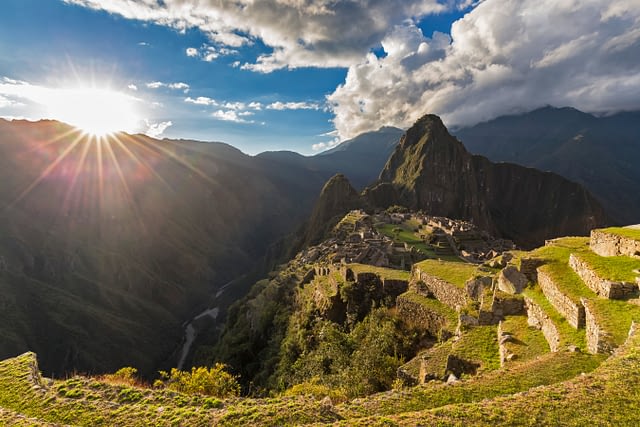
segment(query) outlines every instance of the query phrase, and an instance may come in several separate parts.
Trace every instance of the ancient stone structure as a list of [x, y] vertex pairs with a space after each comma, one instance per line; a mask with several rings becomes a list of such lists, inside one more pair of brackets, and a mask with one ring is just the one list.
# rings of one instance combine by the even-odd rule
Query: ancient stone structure
[[531, 299], [525, 296], [524, 301], [529, 325], [535, 327], [541, 331], [549, 345], [552, 352], [557, 352], [560, 347], [560, 336], [557, 327], [553, 321], [545, 312], [542, 308]]
[[586, 338], [588, 351], [593, 354], [612, 354], [616, 347], [617, 347], [610, 334], [605, 331], [598, 323], [592, 312], [591, 304], [589, 300], [582, 298], [581, 301], [585, 309], [586, 321]]
[[567, 321], [570, 325], [577, 329], [585, 326], [585, 318], [584, 307], [579, 303], [575, 302], [561, 291], [550, 275], [538, 268], [538, 284], [548, 300], [554, 307]]
[[616, 256], [625, 255], [640, 258], [640, 241], [618, 235], [600, 230], [592, 230], [590, 237], [590, 247], [592, 251], [602, 256]]
[[601, 278], [596, 272], [591, 269], [588, 263], [583, 260], [577, 255], [571, 253], [569, 260], [569, 264], [572, 268], [589, 288], [599, 295], [605, 298], [616, 299], [624, 299], [632, 296], [638, 293], [638, 288], [637, 284], [628, 282], [617, 282]]
[[447, 319], [444, 315], [433, 310], [425, 305], [415, 301], [408, 297], [402, 295], [397, 298], [396, 303], [398, 314], [401, 318], [424, 328], [434, 337], [436, 337], [443, 341], [448, 339], [454, 335], [447, 327]]
[[455, 309], [466, 306], [469, 300], [469, 297], [465, 288], [460, 287], [422, 271], [418, 268], [415, 268], [413, 277], [414, 281], [420, 281], [425, 285], [428, 290], [428, 293], [421, 292], [424, 288], [420, 286], [416, 286], [416, 292], [421, 293], [426, 296], [430, 294], [434, 295], [438, 300], [452, 308]]
[[497, 281], [498, 288], [502, 291], [512, 294], [517, 294], [521, 293], [524, 288], [527, 285], [528, 281], [527, 277], [522, 273], [514, 266], [508, 266], [502, 270], [499, 275]]

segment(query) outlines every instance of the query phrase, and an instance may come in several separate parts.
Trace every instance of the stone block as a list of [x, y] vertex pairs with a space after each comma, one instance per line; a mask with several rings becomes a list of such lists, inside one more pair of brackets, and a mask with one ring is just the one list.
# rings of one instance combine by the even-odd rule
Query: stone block
[[517, 294], [521, 293], [526, 286], [528, 282], [527, 277], [522, 273], [514, 266], [508, 266], [501, 271], [498, 277], [497, 283], [500, 290], [511, 294]]

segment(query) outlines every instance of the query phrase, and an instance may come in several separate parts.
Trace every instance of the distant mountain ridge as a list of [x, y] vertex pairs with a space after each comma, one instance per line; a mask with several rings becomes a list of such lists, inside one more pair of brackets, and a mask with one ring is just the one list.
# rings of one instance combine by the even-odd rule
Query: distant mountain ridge
[[384, 127], [377, 131], [367, 132], [349, 140], [345, 141], [333, 148], [313, 156], [304, 156], [294, 152], [284, 151], [265, 152], [257, 155], [257, 158], [281, 163], [284, 168], [290, 165], [298, 165], [324, 174], [326, 180], [338, 172], [344, 173], [355, 187], [361, 189], [375, 181], [380, 171], [393, 151], [403, 132], [400, 128]]
[[640, 160], [640, 112], [626, 112], [599, 117], [569, 107], [563, 108], [546, 107], [522, 114], [501, 117], [477, 125], [456, 130], [454, 134], [463, 142], [470, 152], [483, 155], [494, 161], [512, 162], [543, 170], [550, 170], [587, 187], [603, 205], [611, 217], [621, 223], [640, 223], [640, 169], [637, 165]]
[[[426, 115], [417, 121], [402, 137], [380, 175], [379, 182], [366, 188], [361, 195], [361, 207], [384, 208], [397, 204], [413, 210], [421, 210], [428, 214], [472, 221], [479, 227], [497, 235], [508, 238], [525, 247], [539, 245], [546, 239], [562, 235], [586, 235], [590, 229], [607, 223], [607, 217], [601, 205], [581, 186], [553, 173], [539, 171], [514, 164], [503, 163], [495, 164], [483, 157], [469, 154], [462, 143], [450, 135], [440, 118], [434, 115]], [[346, 206], [353, 208], [353, 203], [325, 203], [336, 198], [325, 190], [335, 187], [345, 194], [347, 183], [339, 186], [326, 186], [313, 214], [312, 218], [327, 218], [346, 213]], [[319, 223], [311, 221], [311, 229], [320, 227]]]

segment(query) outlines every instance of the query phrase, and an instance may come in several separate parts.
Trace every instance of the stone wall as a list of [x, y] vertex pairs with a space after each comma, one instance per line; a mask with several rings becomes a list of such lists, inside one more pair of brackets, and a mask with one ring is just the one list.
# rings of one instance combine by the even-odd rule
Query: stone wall
[[453, 332], [447, 329], [447, 318], [441, 314], [421, 304], [401, 295], [397, 299], [396, 306], [399, 317], [427, 330], [433, 337], [436, 337], [443, 341], [448, 339], [453, 336]]
[[556, 352], [559, 350], [561, 341], [559, 332], [554, 322], [539, 305], [529, 298], [525, 296], [524, 301], [528, 319], [528, 325], [535, 327], [541, 331], [549, 345], [552, 352]]
[[567, 321], [570, 325], [577, 329], [585, 326], [585, 317], [584, 308], [582, 304], [574, 302], [566, 295], [560, 291], [559, 287], [555, 284], [550, 275], [538, 268], [538, 284], [548, 300], [554, 307]]
[[582, 299], [582, 303], [585, 309], [586, 321], [586, 338], [588, 351], [593, 354], [612, 354], [616, 347], [617, 347], [610, 334], [605, 331], [597, 322], [597, 319], [593, 316], [589, 301], [583, 298]]
[[625, 255], [640, 258], [640, 241], [639, 241], [598, 230], [592, 230], [590, 238], [590, 249], [601, 256], [616, 256]]
[[[423, 272], [416, 268], [414, 274], [414, 280], [422, 281], [430, 293], [441, 302], [447, 305], [453, 309], [466, 306], [469, 300], [467, 292], [465, 288], [462, 288], [438, 278], [427, 273]], [[424, 289], [420, 286], [415, 287], [416, 292], [420, 293]], [[423, 295], [428, 296], [428, 294], [422, 293]]]
[[596, 272], [591, 269], [588, 263], [584, 261], [574, 254], [570, 254], [569, 264], [572, 268], [589, 288], [599, 295], [605, 298], [616, 299], [622, 299], [630, 297], [637, 293], [638, 289], [637, 284], [626, 282], [616, 282], [600, 278]]

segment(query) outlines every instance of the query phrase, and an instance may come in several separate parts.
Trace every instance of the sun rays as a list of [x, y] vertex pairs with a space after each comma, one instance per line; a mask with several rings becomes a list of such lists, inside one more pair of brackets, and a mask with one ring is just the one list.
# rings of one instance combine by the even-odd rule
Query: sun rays
[[[32, 178], [18, 187], [14, 187], [13, 200], [3, 211], [18, 209], [31, 211], [42, 203], [54, 203], [56, 207], [50, 220], [55, 223], [65, 217], [75, 218], [74, 221], [89, 221], [96, 224], [112, 221], [134, 222], [143, 235], [148, 231], [142, 218], [149, 215], [151, 209], [163, 211], [163, 206], [157, 206], [157, 185], [172, 193], [180, 191], [185, 181], [166, 174], [168, 164], [172, 163], [184, 171], [184, 176], [194, 176], [210, 185], [215, 183], [210, 174], [194, 165], [189, 156], [177, 142], [154, 140], [144, 136], [118, 133], [101, 136], [92, 135], [75, 128], [64, 128], [57, 128], [58, 136], [48, 140], [39, 139], [39, 135], [33, 135], [24, 142], [18, 158]], [[46, 126], [65, 126], [58, 124], [49, 124]], [[149, 197], [156, 197], [151, 203]], [[74, 223], [64, 220], [68, 225]]]

